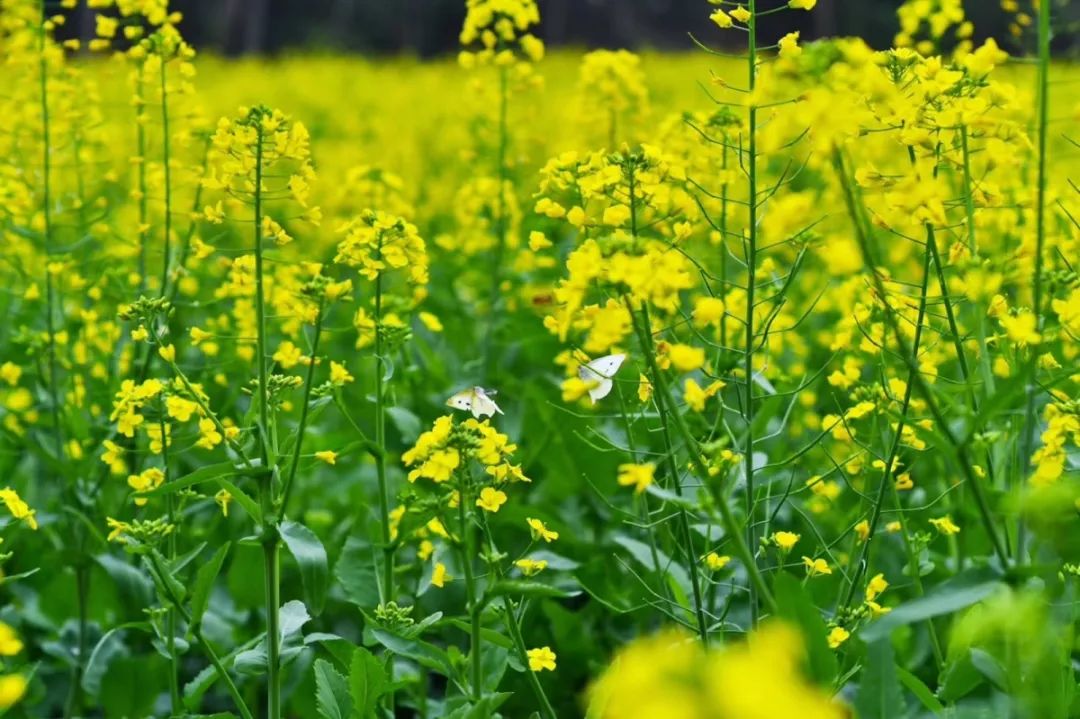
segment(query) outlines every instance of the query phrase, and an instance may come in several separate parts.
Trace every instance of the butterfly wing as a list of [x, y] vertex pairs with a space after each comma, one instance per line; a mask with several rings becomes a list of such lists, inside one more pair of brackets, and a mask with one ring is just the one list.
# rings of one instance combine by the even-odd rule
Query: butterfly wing
[[480, 387], [474, 387], [471, 393], [471, 410], [475, 418], [479, 418], [485, 416], [492, 417], [495, 413], [504, 414], [498, 406], [490, 397], [486, 391]]
[[456, 393], [446, 400], [446, 405], [455, 409], [468, 411], [473, 409], [474, 405], [473, 396], [474, 398], [474, 390], [470, 389]]
[[614, 384], [611, 379], [619, 369], [626, 358], [625, 354], [620, 353], [597, 358], [578, 367], [578, 377], [594, 386], [589, 391], [589, 397], [596, 405], [596, 401], [608, 396]]

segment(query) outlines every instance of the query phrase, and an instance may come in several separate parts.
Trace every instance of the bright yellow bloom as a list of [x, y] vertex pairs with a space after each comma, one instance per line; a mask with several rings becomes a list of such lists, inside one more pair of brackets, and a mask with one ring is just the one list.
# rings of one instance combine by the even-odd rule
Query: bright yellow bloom
[[820, 575], [828, 575], [832, 574], [832, 570], [827, 561], [821, 558], [811, 558], [803, 555], [802, 559], [808, 576], [812, 577]]
[[549, 543], [559, 538], [559, 533], [548, 529], [541, 520], [533, 518], [527, 518], [527, 523], [534, 540], [540, 539]]
[[800, 538], [799, 534], [786, 531], [778, 531], [773, 533], [771, 538], [773, 543], [783, 552], [788, 552], [796, 545]]
[[722, 29], [727, 29], [733, 26], [732, 18], [725, 12], [721, 9], [718, 9], [708, 16], [716, 25]]
[[354, 381], [354, 378], [343, 364], [331, 360], [330, 382], [334, 385], [340, 387], [345, 385]]
[[673, 367], [682, 372], [690, 372], [701, 368], [705, 362], [705, 351], [701, 348], [683, 344], [675, 344], [670, 346], [668, 352], [668, 356]]
[[850, 633], [842, 627], [837, 626], [832, 628], [827, 637], [827, 641], [830, 648], [835, 649], [839, 648], [850, 637]]
[[647, 487], [653, 483], [654, 479], [655, 465], [651, 463], [639, 464], [626, 463], [619, 466], [618, 470], [619, 472], [617, 480], [619, 485], [624, 486], [631, 486], [635, 487], [635, 493], [640, 493], [645, 491]]
[[321, 462], [325, 462], [328, 464], [337, 464], [337, 452], [327, 449], [325, 449], [315, 453], [315, 458]]
[[711, 552], [705, 556], [705, 565], [712, 571], [719, 571], [726, 567], [731, 562], [731, 557], [727, 555], [719, 555], [715, 552]]
[[528, 558], [524, 558], [515, 561], [514, 564], [520, 570], [524, 576], [529, 577], [533, 576], [544, 570], [548, 565], [547, 560], [535, 560]]
[[752, 15], [744, 6], [740, 6], [731, 11], [730, 15], [738, 22], [745, 23], [751, 19]]
[[19, 653], [23, 647], [23, 643], [13, 628], [4, 622], [0, 622], [0, 655], [5, 656], [12, 656]]
[[0, 490], [0, 499], [6, 506], [8, 510], [15, 519], [24, 521], [33, 531], [39, 527], [35, 517], [35, 511], [31, 509], [27, 503], [20, 498], [16, 491], [9, 487]]
[[931, 518], [929, 521], [940, 533], [947, 536], [954, 535], [960, 532], [960, 527], [954, 523], [950, 515], [946, 515], [939, 518]]
[[503, 492], [492, 487], [484, 487], [480, 492], [479, 496], [476, 501], [476, 506], [489, 512], [497, 512], [500, 508], [507, 500], [507, 495]]
[[18, 702], [25, 694], [28, 683], [26, 678], [20, 674], [11, 674], [9, 675], [0, 676], [0, 711], [8, 709]]
[[556, 654], [547, 646], [526, 650], [530, 671], [537, 672], [544, 670], [554, 671], [556, 668]]
[[452, 576], [448, 573], [445, 565], [438, 561], [434, 566], [431, 579], [431, 584], [439, 588], [443, 588], [446, 582], [452, 581]]
[[865, 600], [870, 601], [874, 600], [886, 590], [889, 585], [883, 574], [877, 573], [868, 583], [865, 592]]

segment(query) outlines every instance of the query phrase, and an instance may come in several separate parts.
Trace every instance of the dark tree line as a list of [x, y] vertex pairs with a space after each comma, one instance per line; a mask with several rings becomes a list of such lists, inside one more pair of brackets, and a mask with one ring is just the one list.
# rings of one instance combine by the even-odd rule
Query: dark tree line
[[[177, 0], [172, 4], [184, 14], [181, 31], [198, 48], [230, 55], [278, 52], [291, 49], [342, 50], [374, 54], [411, 53], [426, 57], [455, 52], [464, 9], [464, 0]], [[726, 38], [708, 23], [709, 5], [703, 0], [539, 0], [543, 21], [540, 34], [550, 46], [686, 49], [692, 47], [691, 32], [716, 43]], [[776, 36], [798, 29], [804, 41], [826, 36], [860, 36], [877, 48], [888, 48], [897, 29], [896, 10], [902, 0], [820, 0], [813, 12], [794, 11], [765, 17], [762, 30]], [[990, 35], [999, 39], [1007, 50], [1015, 52], [1021, 47], [1007, 36], [1008, 19], [996, 0], [964, 0], [965, 10], [977, 29], [977, 42]], [[1055, 49], [1061, 53], [1076, 50], [1080, 33], [1080, 1], [1053, 0], [1057, 19]], [[92, 33], [93, 23], [85, 9], [82, 19], [74, 25]], [[784, 0], [759, 0], [764, 7], [772, 7]], [[736, 32], [725, 36], [735, 44], [742, 39]]]

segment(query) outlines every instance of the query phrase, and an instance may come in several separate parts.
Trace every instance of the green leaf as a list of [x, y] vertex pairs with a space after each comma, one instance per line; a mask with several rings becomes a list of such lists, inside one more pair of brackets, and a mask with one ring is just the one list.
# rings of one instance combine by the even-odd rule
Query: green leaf
[[896, 607], [891, 612], [862, 630], [861, 637], [868, 644], [890, 635], [895, 628], [952, 613], [972, 605], [992, 594], [1004, 585], [1000, 580], [1000, 572], [989, 567], [978, 567], [963, 571], [928, 591], [924, 596]]
[[418, 416], [406, 408], [394, 406], [386, 408], [386, 413], [398, 431], [401, 436], [402, 442], [406, 444], [411, 444], [415, 442], [421, 432], [422, 424]]
[[807, 647], [809, 667], [813, 678], [819, 685], [826, 686], [831, 685], [837, 675], [838, 670], [836, 654], [828, 645], [826, 624], [802, 583], [789, 573], [781, 572], [776, 576], [773, 586], [778, 616], [787, 619], [800, 627]]
[[387, 691], [389, 681], [381, 661], [365, 648], [359, 647], [354, 651], [350, 666], [350, 673], [348, 683], [354, 710], [363, 719], [374, 718], [379, 698]]
[[234, 484], [224, 479], [219, 479], [218, 482], [257, 524], [262, 523], [262, 515], [258, 505], [253, 499], [241, 490]]
[[280, 534], [289, 551], [297, 562], [300, 570], [305, 604], [315, 616], [320, 614], [325, 604], [328, 584], [328, 564], [326, 551], [318, 537], [304, 525], [290, 520], [284, 520], [279, 527]]
[[192, 592], [191, 605], [191, 614], [189, 628], [198, 627], [205, 612], [208, 607], [210, 595], [215, 581], [232, 544], [227, 542], [219, 547], [210, 560], [198, 569]]
[[937, 698], [929, 688], [916, 676], [909, 671], [901, 667], [896, 667], [898, 677], [902, 684], [922, 703], [924, 707], [932, 712], [936, 715], [940, 715], [944, 711], [945, 707]]
[[163, 570], [160, 576], [154, 568], [154, 564], [146, 556], [142, 557], [143, 562], [166, 604], [170, 603], [173, 599], [178, 602], [182, 601], [187, 593], [186, 587], [169, 571], [167, 562], [157, 549], [151, 549], [156, 563]]
[[354, 604], [364, 609], [371, 609], [379, 604], [379, 598], [376, 561], [372, 546], [367, 540], [357, 536], [351, 536], [347, 540], [335, 565], [335, 574], [344, 591], [346, 599]]
[[863, 671], [858, 694], [855, 703], [858, 715], [870, 719], [898, 719], [906, 714], [904, 698], [896, 672], [891, 641], [888, 637], [883, 637], [868, 645], [866, 661]]
[[331, 663], [323, 659], [317, 659], [314, 664], [314, 670], [316, 686], [316, 707], [322, 719], [351, 719], [353, 710], [353, 703], [351, 698], [347, 679], [335, 669]]
[[446, 715], [443, 719], [490, 719], [494, 714], [495, 710], [507, 700], [512, 694], [505, 692], [486, 695], [474, 704], [467, 704]]
[[154, 584], [143, 572], [129, 563], [109, 554], [101, 554], [93, 558], [105, 571], [113, 581], [121, 595], [138, 607], [145, 607], [153, 601]]
[[447, 677], [454, 677], [453, 665], [447, 652], [436, 646], [418, 639], [410, 639], [397, 634], [387, 629], [379, 627], [370, 627], [373, 638], [389, 650], [399, 655], [412, 659], [429, 668], [437, 671]]
[[167, 482], [148, 492], [141, 492], [140, 496], [151, 496], [172, 494], [184, 489], [203, 483], [223, 478], [238, 473], [238, 468], [231, 462], [222, 462], [203, 467], [173, 481]]
[[111, 629], [103, 635], [94, 647], [86, 663], [81, 683], [83, 691], [92, 698], [98, 699], [102, 681], [112, 660], [127, 653], [123, 642], [121, 633], [126, 625]]
[[495, 597], [504, 595], [514, 597], [545, 598], [543, 597], [558, 598], [573, 596], [569, 592], [537, 581], [508, 579], [496, 582], [489, 590], [489, 599]]

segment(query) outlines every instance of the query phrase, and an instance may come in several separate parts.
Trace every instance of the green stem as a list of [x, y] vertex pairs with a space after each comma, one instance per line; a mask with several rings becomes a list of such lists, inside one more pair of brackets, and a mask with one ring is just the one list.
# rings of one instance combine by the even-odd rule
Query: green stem
[[[662, 589], [667, 597], [671, 600], [671, 592], [669, 584], [665, 579], [665, 573], [659, 555], [654, 528], [651, 519], [647, 493], [636, 494], [635, 503], [638, 509], [640, 518], [647, 536], [651, 559], [658, 586]], [[619, 401], [620, 411], [625, 427], [628, 447], [633, 462], [638, 463], [636, 446], [623, 392], [621, 385], [616, 383], [615, 388]]]
[[[1038, 166], [1036, 220], [1036, 246], [1034, 262], [1033, 293], [1033, 311], [1040, 326], [1043, 321], [1042, 309], [1043, 299], [1043, 260], [1046, 231], [1047, 157], [1050, 49], [1050, 0], [1043, 0], [1039, 4], [1038, 33], [1039, 64], [1038, 69]], [[1031, 472], [1032, 463], [1031, 459], [1036, 441], [1036, 404], [1037, 386], [1035, 382], [1038, 354], [1032, 347], [1025, 374], [1026, 388], [1026, 400], [1020, 461], [1023, 471], [1016, 483], [1021, 490]], [[1020, 561], [1025, 550], [1026, 539], [1024, 526], [1021, 518], [1018, 527], [1016, 558]]]
[[275, 522], [274, 503], [274, 475], [270, 467], [271, 444], [266, 353], [266, 334], [264, 284], [262, 218], [263, 134], [261, 122], [256, 123], [256, 148], [254, 188], [254, 201], [257, 343], [256, 356], [258, 379], [259, 444], [262, 463], [265, 473], [259, 480], [259, 490], [263, 513], [262, 539], [264, 563], [264, 593], [266, 617], [267, 663], [267, 719], [279, 719], [281, 714], [280, 699], [280, 568], [279, 564], [280, 536]]
[[[894, 313], [886, 311], [885, 317], [898, 348], [900, 357], [907, 363], [909, 374], [932, 416], [935, 424], [953, 451], [954, 459], [964, 476], [966, 484], [971, 488], [982, 523], [1003, 568], [1009, 568], [1008, 554], [998, 535], [987, 497], [973, 469], [973, 464], [969, 456], [966, 441], [961, 442], [951, 428], [936, 399], [919, 371], [917, 364], [911, 360], [910, 352]], [[870, 244], [869, 222], [861, 215], [852, 183], [841, 152], [838, 148], [834, 153], [834, 163], [841, 182], [847, 208], [853, 222], [856, 238], [877, 293], [883, 299], [888, 296], [883, 280], [876, 270], [877, 265]]]
[[[526, 668], [527, 677], [531, 687], [542, 709], [541, 715], [546, 719], [556, 719], [557, 716], [538, 678], [537, 673], [528, 669], [528, 656], [527, 649], [512, 602], [508, 596], [504, 594], [502, 598], [507, 627], [519, 656], [519, 660]], [[490, 527], [485, 517], [481, 513], [480, 520], [487, 543], [489, 556], [497, 556], [498, 553]], [[503, 573], [497, 563], [491, 562], [488, 566], [500, 581], [503, 577]]]
[[[973, 191], [974, 184], [972, 179], [970, 158], [969, 137], [966, 125], [961, 125], [960, 130], [962, 156], [966, 222], [968, 231], [968, 246], [973, 259], [978, 258], [978, 245], [976, 233]], [[976, 326], [979, 351], [979, 367], [986, 396], [993, 396], [996, 389], [987, 343], [986, 313], [976, 308]], [[989, 465], [992, 453], [988, 448], [987, 455]]]
[[277, 719], [281, 716], [280, 697], [280, 600], [280, 573], [279, 558], [280, 540], [276, 527], [268, 524], [263, 530], [268, 534], [263, 539], [264, 561], [264, 590], [266, 614], [267, 664], [267, 719]]
[[191, 623], [191, 617], [178, 598], [173, 594], [170, 584], [165, 579], [165, 575], [156, 556], [152, 552], [148, 556], [153, 570], [158, 576], [158, 584], [163, 587], [171, 606], [177, 610], [184, 622], [188, 624], [192, 635], [203, 649], [219, 677], [225, 685], [243, 719], [254, 719], [252, 714], [235, 684], [215, 651], [203, 634], [200, 626]]
[[547, 719], [556, 719], [557, 715], [552, 706], [539, 680], [537, 673], [528, 669], [528, 658], [527, 649], [509, 597], [504, 594], [503, 601], [507, 627], [519, 656], [519, 660], [525, 665], [527, 678], [534, 693], [541, 706], [541, 715]]
[[[918, 309], [912, 348], [912, 361], [908, 365], [908, 378], [903, 395], [900, 414], [872, 508], [867, 538], [862, 544], [860, 557], [853, 570], [843, 606], [850, 608], [862, 577], [868, 570], [871, 546], [881, 517], [886, 491], [893, 482], [893, 466], [899, 453], [915, 383], [911, 375], [917, 368], [926, 311], [930, 270], [932, 255], [928, 245], [924, 252], [923, 273], [921, 283]], [[887, 296], [879, 297], [884, 306], [883, 312], [890, 312]]]
[[[176, 651], [175, 639], [177, 628], [177, 613], [174, 607], [169, 607], [166, 622], [167, 635], [166, 640], [170, 663], [169, 680], [172, 714], [178, 717], [182, 712], [182, 707], [179, 682], [179, 657]], [[167, 493], [166, 498], [166, 510], [169, 523], [174, 527], [174, 531], [170, 532], [167, 541], [168, 559], [172, 561], [177, 557], [176, 505], [176, 493]], [[159, 428], [161, 435], [163, 467], [167, 482], [169, 465], [167, 425], [164, 411], [159, 416]]]
[[[385, 458], [386, 448], [384, 396], [385, 391], [384, 382], [385, 367], [383, 357], [384, 349], [382, 331], [382, 272], [376, 276], [374, 293], [375, 335], [374, 349], [375, 357], [375, 434], [374, 441], [380, 450], [375, 457], [380, 510], [383, 551], [383, 600], [387, 602], [396, 601], [394, 549], [391, 536], [390, 500]], [[376, 254], [377, 261], [381, 258], [382, 236], [380, 233]]]
[[494, 344], [496, 328], [499, 317], [498, 312], [502, 278], [502, 266], [505, 254], [507, 233], [505, 185], [506, 181], [506, 157], [508, 141], [507, 115], [509, 94], [507, 69], [501, 66], [499, 70], [500, 96], [499, 101], [497, 170], [498, 186], [497, 191], [496, 246], [492, 257], [489, 319], [484, 346], [485, 376], [490, 376], [497, 366], [494, 362]]
[[140, 295], [145, 295], [147, 287], [147, 254], [149, 217], [148, 204], [148, 190], [146, 172], [146, 156], [147, 146], [145, 125], [147, 120], [144, 95], [145, 87], [144, 65], [139, 64], [137, 73], [135, 97], [136, 109], [136, 134], [137, 146], [139, 201], [138, 211], [139, 221], [138, 234], [139, 248], [138, 263]]
[[[746, 489], [746, 544], [752, 549], [757, 546], [756, 533], [756, 516], [753, 455], [754, 451], [754, 427], [755, 411], [753, 386], [754, 320], [757, 253], [757, 221], [758, 213], [757, 190], [757, 156], [756, 147], [757, 109], [752, 103], [748, 109], [748, 157], [746, 161], [749, 180], [748, 206], [749, 214], [747, 233], [746, 258], [747, 283], [746, 288], [745, 340], [743, 362], [745, 394], [744, 403], [745, 434], [743, 447]], [[753, 95], [756, 85], [757, 48], [755, 0], [748, 0], [748, 10], [750, 17], [748, 24], [748, 90]], [[756, 624], [758, 617], [758, 605], [752, 585], [749, 596], [751, 623]], [[750, 559], [756, 565], [756, 554]]]
[[262, 183], [263, 133], [261, 123], [256, 124], [256, 153], [254, 191], [254, 229], [255, 251], [257, 343], [256, 356], [258, 380], [259, 445], [263, 468], [269, 468], [269, 434], [266, 353], [266, 333], [264, 287], [262, 220]]
[[[701, 457], [700, 447], [688, 429], [682, 416], [675, 408], [675, 403], [664, 376], [657, 365], [654, 346], [650, 335], [642, 330], [636, 321], [633, 325], [642, 347], [647, 348], [644, 354], [651, 375], [654, 379], [654, 392], [659, 404], [665, 402], [668, 415], [673, 421], [678, 434], [685, 445], [695, 476], [712, 493], [715, 505], [720, 513], [723, 529], [735, 547], [735, 554], [745, 565], [751, 585], [755, 588], [758, 596], [770, 611], [775, 611], [775, 603], [745, 540], [743, 530], [739, 525], [726, 499], [715, 485]], [[628, 297], [624, 300], [632, 320], [636, 315]]]
[[164, 204], [164, 236], [161, 291], [163, 297], [168, 284], [171, 250], [171, 226], [172, 222], [170, 136], [167, 88], [167, 58], [163, 56], [160, 59], [160, 72], [161, 116], [163, 140]]
[[466, 478], [462, 472], [462, 481], [460, 485], [458, 503], [460, 529], [462, 536], [458, 544], [466, 582], [466, 592], [470, 622], [470, 650], [469, 655], [471, 671], [470, 687], [473, 700], [478, 700], [482, 695], [481, 643], [480, 608], [478, 600], [473, 565], [473, 557], [475, 553], [475, 535], [468, 505], [470, 501]]
[[309, 414], [310, 398], [313, 387], [313, 378], [318, 359], [318, 351], [322, 331], [325, 296], [320, 295], [314, 330], [310, 359], [305, 380], [305, 388], [301, 408], [301, 412], [293, 454], [283, 486], [282, 495], [278, 512], [279, 521], [285, 517], [287, 506], [290, 498], [302, 451], [302, 446]]
[[[701, 642], [707, 648], [709, 644], [708, 624], [705, 614], [696, 554], [688, 516], [685, 507], [680, 506], [677, 512], [685, 558], [689, 571], [694, 602], [694, 610]], [[661, 427], [668, 470], [677, 496], [683, 498], [683, 490], [675, 455], [675, 449], [670, 436], [667, 402], [658, 402], [657, 406]], [[650, 338], [651, 344], [652, 330], [647, 306], [643, 304], [640, 313], [642, 328], [640, 336]], [[654, 353], [654, 347], [642, 348], [644, 352]], [[654, 374], [652, 383], [657, 384], [658, 379]]]

